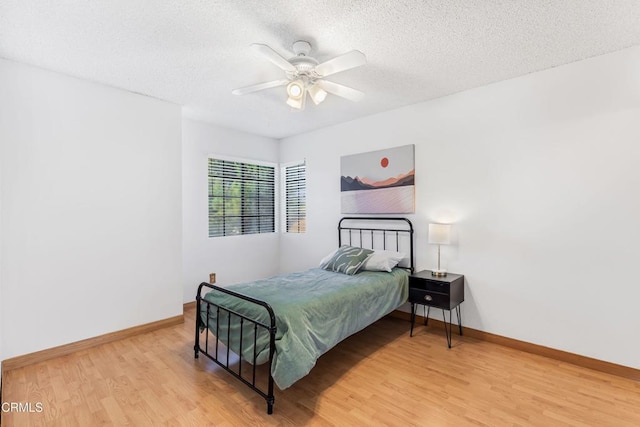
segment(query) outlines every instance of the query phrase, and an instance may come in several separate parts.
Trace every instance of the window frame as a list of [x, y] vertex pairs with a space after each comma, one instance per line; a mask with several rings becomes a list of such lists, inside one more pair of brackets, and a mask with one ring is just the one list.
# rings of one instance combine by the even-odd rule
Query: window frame
[[[307, 217], [308, 219], [307, 211], [308, 201], [307, 192], [308, 194], [307, 185], [307, 166], [306, 159], [294, 161], [281, 164], [280, 166], [281, 198], [280, 203], [281, 207], [280, 212], [281, 218], [281, 222], [280, 226], [283, 234], [306, 234], [308, 229], [307, 224]], [[300, 166], [304, 166], [304, 217], [298, 216], [298, 221], [304, 219], [305, 223], [304, 230], [300, 231], [290, 231], [288, 225], [288, 218], [287, 211], [288, 207], [287, 192], [287, 168], [297, 167]]]
[[[208, 238], [220, 238], [238, 236], [246, 236], [251, 235], [255, 236], [264, 235], [271, 235], [279, 232], [279, 184], [280, 180], [279, 173], [279, 164], [265, 161], [214, 154], [206, 154], [206, 164], [207, 210], [207, 234]], [[211, 235], [211, 230], [210, 226], [211, 220], [211, 211], [210, 204], [211, 200], [210, 187], [211, 184], [209, 170], [211, 160], [217, 160], [227, 162], [239, 163], [245, 165], [254, 166], [269, 167], [273, 169], [273, 231], [251, 232], [248, 233], [242, 232], [235, 234], [226, 234], [226, 231], [223, 227], [223, 234], [217, 235]], [[244, 209], [244, 198], [240, 198], [241, 209]], [[243, 216], [241, 213], [240, 217], [242, 225], [242, 221]], [[221, 218], [228, 218], [224, 214]]]

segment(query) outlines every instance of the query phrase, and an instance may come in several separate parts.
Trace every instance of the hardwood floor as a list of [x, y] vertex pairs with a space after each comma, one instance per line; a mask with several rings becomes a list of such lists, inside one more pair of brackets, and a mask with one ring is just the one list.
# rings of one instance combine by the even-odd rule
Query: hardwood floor
[[453, 349], [448, 349], [442, 330], [417, 327], [413, 338], [409, 338], [407, 321], [388, 317], [347, 339], [322, 357], [309, 375], [284, 391], [277, 390], [273, 416], [267, 415], [265, 401], [205, 358], [193, 359], [193, 308], [185, 311], [185, 323], [111, 343], [8, 372], [3, 380], [3, 402], [42, 402], [43, 412], [21, 413], [9, 412], [2, 415], [2, 426], [185, 425], [189, 426], [212, 425], [230, 426], [243, 425], [415, 425], [424, 426], [505, 425], [640, 426], [640, 383], [466, 337], [453, 336]]

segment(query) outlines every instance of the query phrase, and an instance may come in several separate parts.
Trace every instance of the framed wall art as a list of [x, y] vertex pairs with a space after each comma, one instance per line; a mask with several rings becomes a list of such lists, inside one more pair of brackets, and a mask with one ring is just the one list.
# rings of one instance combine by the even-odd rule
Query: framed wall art
[[393, 148], [350, 155], [341, 157], [341, 212], [356, 214], [378, 214], [415, 213], [415, 148], [413, 144]]

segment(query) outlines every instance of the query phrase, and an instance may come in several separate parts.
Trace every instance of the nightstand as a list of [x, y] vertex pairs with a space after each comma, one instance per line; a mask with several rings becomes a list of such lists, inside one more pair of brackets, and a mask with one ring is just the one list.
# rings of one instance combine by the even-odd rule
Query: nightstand
[[[442, 309], [446, 336], [448, 347], [451, 348], [451, 336], [452, 332], [451, 319], [452, 315], [451, 310], [455, 309], [457, 313], [459, 332], [462, 336], [462, 332], [460, 304], [464, 301], [464, 275], [448, 273], [446, 277], [437, 277], [432, 275], [430, 270], [424, 270], [413, 274], [409, 278], [409, 301], [411, 304], [411, 327], [410, 336], [412, 336], [415, 320], [416, 303], [428, 308], [425, 317], [425, 325], [427, 325], [429, 311], [431, 307]], [[449, 321], [446, 320], [445, 310], [449, 311]]]

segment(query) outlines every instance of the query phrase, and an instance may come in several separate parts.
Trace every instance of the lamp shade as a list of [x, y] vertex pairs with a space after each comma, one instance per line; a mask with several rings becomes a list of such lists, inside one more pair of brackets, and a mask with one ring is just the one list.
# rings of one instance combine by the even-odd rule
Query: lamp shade
[[428, 242], [431, 244], [450, 244], [450, 224], [429, 224], [428, 237]]
[[320, 88], [317, 84], [312, 84], [308, 89], [308, 91], [314, 103], [317, 105], [324, 101], [327, 95], [327, 92]]
[[300, 109], [301, 111], [304, 107], [304, 98], [297, 98], [289, 97], [286, 103], [293, 108]]
[[300, 99], [302, 96], [304, 91], [304, 87], [303, 83], [297, 80], [295, 80], [290, 82], [287, 86], [287, 93], [291, 98], [296, 99]]
[[305, 87], [302, 81], [298, 80], [295, 80], [290, 82], [287, 86], [287, 90], [288, 98], [286, 103], [290, 106], [301, 110], [304, 109], [306, 92], [305, 91]]

